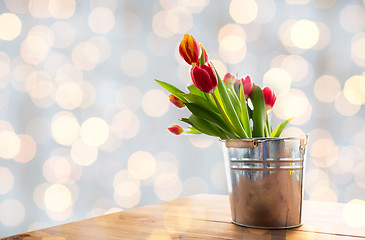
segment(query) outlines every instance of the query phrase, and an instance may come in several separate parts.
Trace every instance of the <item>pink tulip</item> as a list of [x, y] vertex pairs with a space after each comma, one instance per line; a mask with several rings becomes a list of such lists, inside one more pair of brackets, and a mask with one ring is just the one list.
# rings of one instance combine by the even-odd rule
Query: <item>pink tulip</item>
[[181, 108], [185, 107], [185, 105], [182, 100], [181, 100], [172, 94], [170, 94], [169, 97], [170, 102], [174, 104], [176, 107]]
[[183, 129], [178, 125], [173, 125], [167, 129], [172, 133], [176, 135], [181, 135], [179, 134], [183, 133]]
[[239, 80], [239, 87], [241, 83], [243, 84], [243, 88], [244, 92], [246, 98], [249, 98], [251, 94], [253, 86], [253, 82], [251, 80], [250, 76], [246, 76], [246, 78], [243, 78]]
[[271, 88], [267, 87], [266, 86], [263, 90], [264, 100], [265, 98], [265, 104], [266, 110], [270, 110], [274, 105], [276, 100], [276, 96], [274, 92]]
[[191, 69], [191, 77], [194, 84], [197, 88], [206, 93], [213, 93], [215, 89], [217, 86], [218, 82], [216, 74], [212, 66], [208, 63], [207, 63], [203, 65], [193, 66]]
[[227, 86], [232, 85], [236, 82], [236, 76], [230, 73], [227, 73], [224, 77], [223, 82], [224, 80], [224, 82]]

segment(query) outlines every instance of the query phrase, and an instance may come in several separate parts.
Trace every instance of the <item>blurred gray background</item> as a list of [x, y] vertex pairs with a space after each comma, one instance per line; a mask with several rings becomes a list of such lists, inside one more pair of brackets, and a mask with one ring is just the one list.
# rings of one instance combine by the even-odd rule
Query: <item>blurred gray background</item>
[[1, 0], [0, 5], [0, 237], [60, 224], [198, 193], [227, 194], [226, 182], [220, 141], [204, 136], [171, 135], [166, 129], [173, 124], [180, 124], [178, 118], [189, 116], [186, 109], [178, 109], [169, 103], [166, 92], [154, 82], [154, 78], [172, 83], [182, 89], [189, 83], [189, 66], [180, 58], [177, 48], [185, 33], [192, 34], [207, 49], [209, 57], [222, 77], [227, 71], [243, 77], [249, 74], [255, 83], [274, 88], [279, 98], [271, 114], [274, 125], [291, 116], [296, 117], [284, 132], [285, 136], [309, 134], [310, 140], [305, 180], [305, 198], [318, 201], [347, 202], [356, 199], [365, 204], [365, 68], [365, 1], [305, 0], [259, 0], [210, 1], [206, 0], [163, 0], [157, 1], [125, 0]]

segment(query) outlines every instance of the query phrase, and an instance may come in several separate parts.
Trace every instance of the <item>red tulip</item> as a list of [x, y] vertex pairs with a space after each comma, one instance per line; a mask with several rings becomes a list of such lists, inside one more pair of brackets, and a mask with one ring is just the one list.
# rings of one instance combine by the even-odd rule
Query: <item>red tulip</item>
[[230, 73], [227, 73], [224, 77], [223, 82], [224, 80], [224, 82], [227, 86], [229, 85], [233, 85], [236, 81], [236, 76]]
[[174, 104], [176, 107], [180, 108], [185, 107], [185, 105], [182, 100], [181, 100], [172, 94], [170, 94], [169, 97], [170, 102]]
[[181, 135], [179, 134], [183, 133], [183, 129], [178, 125], [173, 125], [167, 129], [172, 133], [176, 135]]
[[273, 90], [268, 87], [265, 87], [263, 90], [264, 100], [265, 98], [265, 104], [266, 110], [270, 110], [274, 105], [276, 100], [276, 96]]
[[192, 35], [186, 34], [185, 33], [184, 37], [179, 46], [179, 52], [180, 54], [184, 59], [187, 63], [194, 66], [199, 64], [199, 60], [201, 55], [201, 47]]
[[193, 66], [191, 69], [191, 77], [194, 84], [197, 88], [206, 93], [213, 93], [218, 83], [216, 74], [212, 66], [208, 63], [207, 63], [203, 65]]
[[247, 77], [243, 79], [243, 78], [239, 80], [239, 87], [241, 83], [243, 84], [243, 88], [244, 92], [246, 98], [249, 98], [251, 94], [253, 86], [253, 82], [251, 80], [250, 76], [245, 76]]

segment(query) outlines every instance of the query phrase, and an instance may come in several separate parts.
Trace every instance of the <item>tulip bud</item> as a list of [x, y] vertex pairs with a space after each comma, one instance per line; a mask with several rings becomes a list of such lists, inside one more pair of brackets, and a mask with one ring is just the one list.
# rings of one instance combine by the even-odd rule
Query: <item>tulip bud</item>
[[199, 59], [199, 63], [202, 64], [204, 64], [208, 62], [208, 57], [207, 53], [205, 49], [202, 45], [203, 44], [200, 44], [202, 52], [204, 53], [204, 63], [200, 63], [201, 59]]
[[186, 34], [185, 33], [184, 37], [179, 46], [179, 52], [180, 54], [184, 59], [187, 63], [194, 66], [199, 64], [199, 61], [201, 53], [201, 48], [197, 41], [196, 41], [192, 35]]
[[251, 80], [250, 76], [246, 76], [246, 78], [241, 78], [243, 79], [238, 80], [238, 87], [240, 87], [240, 84], [243, 84], [243, 88], [245, 96], [246, 99], [250, 97], [252, 90], [253, 86], [253, 82]]
[[212, 66], [208, 63], [206, 64], [197, 66], [193, 66], [191, 69], [191, 77], [194, 84], [197, 88], [206, 93], [213, 93], [215, 89], [217, 86], [218, 82], [216, 74]]
[[172, 94], [170, 94], [169, 97], [170, 102], [174, 104], [176, 107], [180, 108], [185, 107], [185, 105], [182, 100], [181, 100]]
[[183, 133], [183, 129], [178, 125], [173, 125], [167, 129], [172, 133], [176, 135], [181, 135], [179, 134]]
[[230, 73], [227, 73], [224, 77], [223, 81], [227, 86], [232, 85], [236, 82], [236, 76]]
[[263, 93], [265, 101], [265, 106], [266, 110], [270, 110], [274, 105], [276, 100], [276, 96], [273, 90], [268, 87], [266, 87], [263, 89]]

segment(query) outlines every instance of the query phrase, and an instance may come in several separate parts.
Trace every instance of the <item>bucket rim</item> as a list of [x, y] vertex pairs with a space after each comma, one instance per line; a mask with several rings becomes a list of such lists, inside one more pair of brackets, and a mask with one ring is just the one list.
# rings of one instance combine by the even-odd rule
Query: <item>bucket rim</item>
[[226, 147], [241, 148], [255, 148], [257, 147], [259, 143], [269, 142], [272, 141], [299, 140], [302, 147], [306, 146], [308, 142], [309, 135], [301, 135], [301, 136], [294, 137], [296, 136], [288, 137], [279, 137], [271, 138], [267, 137], [261, 138], [241, 138], [223, 139], [219, 139], [220, 141], [226, 145]]

